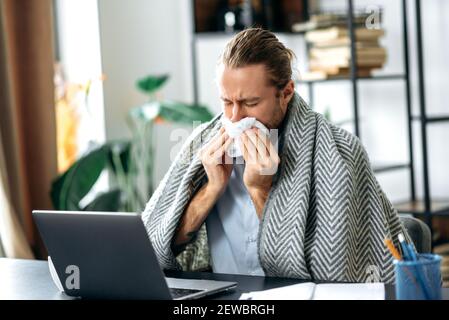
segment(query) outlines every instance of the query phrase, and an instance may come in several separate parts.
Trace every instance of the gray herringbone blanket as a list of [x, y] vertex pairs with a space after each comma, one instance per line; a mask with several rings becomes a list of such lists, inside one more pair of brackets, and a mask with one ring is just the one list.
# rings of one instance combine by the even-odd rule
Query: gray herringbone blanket
[[[279, 151], [281, 160], [278, 177], [274, 182], [265, 206], [259, 230], [258, 249], [260, 262], [267, 276], [293, 277], [306, 279], [359, 282], [371, 281], [394, 282], [393, 260], [384, 244], [385, 237], [391, 238], [398, 248], [397, 235], [400, 231], [408, 238], [395, 210], [382, 190], [373, 174], [368, 157], [358, 138], [326, 121], [323, 116], [311, 110], [296, 93], [290, 102], [283, 127], [279, 134], [282, 142]], [[195, 129], [172, 164], [162, 181], [152, 196], [141, 215], [162, 267], [168, 269], [197, 270], [209, 265], [207, 234], [204, 224], [193, 242], [176, 258], [170, 248], [178, 222], [190, 200], [207, 178], [198, 155], [199, 148], [213, 137], [221, 126], [220, 114], [211, 121]]]

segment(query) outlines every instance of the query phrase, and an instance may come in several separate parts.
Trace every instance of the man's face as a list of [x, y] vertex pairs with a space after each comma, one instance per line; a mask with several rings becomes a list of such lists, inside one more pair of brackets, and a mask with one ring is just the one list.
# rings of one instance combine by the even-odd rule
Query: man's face
[[222, 64], [218, 67], [217, 74], [217, 79], [224, 115], [234, 123], [246, 117], [254, 117], [270, 129], [278, 128], [286, 113], [288, 103], [293, 94], [294, 86], [291, 80], [284, 90], [279, 90], [270, 84], [265, 66], [261, 64], [247, 66], [239, 68], [230, 68]]

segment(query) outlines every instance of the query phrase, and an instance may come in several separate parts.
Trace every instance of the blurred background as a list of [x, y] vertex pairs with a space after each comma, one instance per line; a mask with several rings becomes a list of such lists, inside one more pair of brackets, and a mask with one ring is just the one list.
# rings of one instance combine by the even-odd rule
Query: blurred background
[[[247, 27], [258, 26], [271, 30], [298, 55], [294, 70], [296, 89], [314, 110], [324, 114], [328, 120], [359, 136], [367, 150], [379, 182], [400, 213], [412, 215], [424, 221], [432, 230], [434, 251], [449, 255], [449, 143], [449, 106], [446, 98], [449, 78], [449, 36], [449, 1], [389, 0], [143, 0], [0, 0], [0, 256], [27, 258], [45, 258], [46, 254], [31, 217], [32, 209], [86, 210], [140, 212], [167, 170], [184, 140], [196, 125], [209, 120], [222, 110], [214, 81], [216, 62], [225, 45], [235, 33]], [[446, 259], [443, 265], [448, 275], [449, 263]]]

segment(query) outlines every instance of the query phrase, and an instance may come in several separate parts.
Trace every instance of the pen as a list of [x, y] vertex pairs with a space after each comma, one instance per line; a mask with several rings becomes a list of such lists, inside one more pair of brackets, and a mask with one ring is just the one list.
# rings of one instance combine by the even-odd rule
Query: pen
[[400, 254], [394, 245], [391, 239], [386, 238], [384, 241], [385, 244], [394, 258], [397, 260], [402, 260], [402, 258]]
[[409, 254], [410, 256], [412, 261], [418, 261], [418, 259], [415, 253], [415, 251], [411, 244], [406, 243], [407, 246], [409, 250]]
[[[418, 263], [418, 260], [416, 255], [412, 246], [405, 241], [405, 237], [401, 232], [398, 236], [398, 239], [401, 245], [403, 251], [404, 257], [408, 257], [404, 260], [412, 261]], [[426, 284], [423, 277], [421, 268], [417, 265], [415, 265], [415, 267], [416, 277], [422, 289], [425, 299], [430, 299], [430, 295]]]
[[[392, 255], [396, 260], [401, 261], [402, 259], [402, 257], [398, 250], [396, 248], [391, 239], [386, 238], [385, 237], [384, 242]], [[403, 270], [407, 273], [408, 277], [413, 281], [414, 285], [418, 287], [420, 285], [416, 282], [416, 278], [411, 272], [408, 268], [404, 268]]]
[[411, 255], [410, 257], [409, 249], [405, 241], [405, 239], [402, 233], [401, 232], [398, 236], [398, 238], [402, 251], [403, 256], [405, 261], [411, 261], [412, 259]]

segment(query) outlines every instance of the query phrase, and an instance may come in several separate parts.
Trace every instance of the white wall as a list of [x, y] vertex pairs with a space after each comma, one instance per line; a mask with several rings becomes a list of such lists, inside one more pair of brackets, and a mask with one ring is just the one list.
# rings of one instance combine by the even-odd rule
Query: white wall
[[[146, 101], [147, 97], [138, 91], [135, 84], [138, 79], [150, 74], [170, 74], [170, 79], [162, 91], [163, 98], [192, 102], [193, 98], [191, 83], [189, 35], [190, 31], [189, 6], [187, 1], [134, 0], [130, 1], [114, 0], [98, 0], [103, 70], [109, 79], [104, 84], [106, 119], [106, 135], [108, 139], [118, 139], [131, 136], [126, 121], [126, 115], [131, 108], [142, 104]], [[168, 156], [171, 148], [176, 142], [167, 141], [173, 125], [165, 125], [157, 128], [156, 133], [158, 142], [156, 163], [155, 182], [160, 181], [168, 167], [170, 163]]]
[[105, 101], [108, 114], [106, 124], [106, 130], [108, 138], [119, 138], [127, 135], [128, 130], [124, 121], [126, 115], [129, 109], [144, 102], [147, 98], [138, 91], [135, 85], [137, 80], [149, 74], [170, 74], [171, 78], [163, 90], [163, 98], [187, 100], [191, 100], [191, 88], [186, 84], [190, 79], [185, 61], [189, 61], [188, 39], [189, 31], [185, 26], [187, 22], [183, 17], [188, 6], [178, 5], [178, 1], [136, 0], [125, 2], [118, 0], [99, 0], [99, 14], [103, 68], [109, 79], [105, 85]]
[[[106, 133], [108, 138], [116, 138], [129, 135], [124, 119], [129, 108], [142, 103], [146, 98], [137, 92], [134, 85], [136, 79], [150, 73], [170, 73], [172, 78], [164, 91], [164, 97], [192, 101], [192, 92], [190, 54], [190, 13], [187, 1], [171, 0], [160, 1], [136, 0], [125, 2], [117, 0], [99, 0], [100, 24], [103, 70], [109, 76], [104, 85], [106, 112]], [[406, 161], [408, 152], [405, 104], [403, 98], [404, 87], [401, 81], [375, 82], [360, 82], [359, 95], [362, 138], [373, 163]], [[449, 1], [427, 0], [423, 6], [428, 113], [449, 113], [445, 95], [449, 65], [445, 60], [449, 50], [448, 20], [443, 18], [449, 13]], [[384, 24], [387, 33], [383, 41], [389, 52], [388, 62], [381, 74], [399, 73], [403, 71], [402, 48], [402, 32], [400, 8], [401, 0], [357, 0], [357, 8], [362, 8], [370, 4], [379, 5], [384, 8]], [[198, 43], [198, 68], [200, 101], [208, 105], [218, 113], [220, 107], [214, 80], [215, 64], [220, 52], [229, 38], [223, 37], [200, 39]], [[449, 187], [448, 148], [449, 126], [433, 125], [429, 131], [431, 174], [431, 189], [435, 197], [447, 197]], [[348, 83], [325, 83], [315, 89], [315, 109], [322, 110], [329, 104], [335, 121], [345, 120], [351, 117], [351, 89]], [[407, 198], [409, 193], [409, 183], [407, 170], [392, 173], [378, 174], [379, 182], [393, 201]], [[158, 131], [159, 140], [156, 180], [158, 182], [169, 166], [169, 149], [173, 144], [166, 140], [171, 128], [165, 127]], [[304, 71], [304, 44], [298, 36], [284, 36], [280, 38], [297, 52], [300, 62], [300, 70]], [[414, 76], [416, 61], [414, 27], [414, 16], [409, 14], [410, 28], [410, 41]], [[345, 1], [321, 0], [323, 8], [344, 8]], [[418, 108], [416, 78], [412, 85], [414, 110]], [[306, 89], [299, 86], [299, 90], [307, 100]], [[415, 145], [419, 145], [419, 134], [415, 131]], [[417, 172], [420, 179], [420, 162], [417, 161]], [[409, 9], [413, 9], [413, 4], [409, 0]]]

